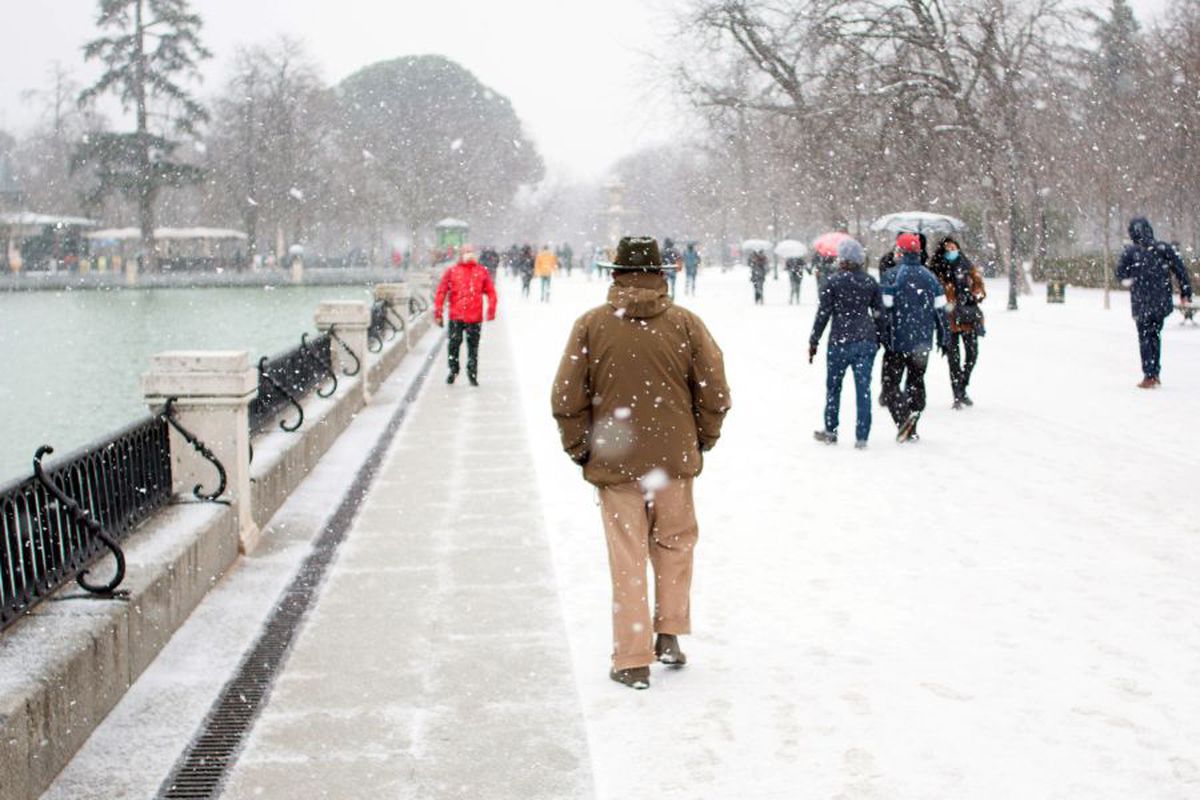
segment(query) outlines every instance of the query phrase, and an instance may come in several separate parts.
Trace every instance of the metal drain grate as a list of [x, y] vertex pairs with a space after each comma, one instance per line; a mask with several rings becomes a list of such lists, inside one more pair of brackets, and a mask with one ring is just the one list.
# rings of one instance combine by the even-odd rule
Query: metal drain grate
[[188, 746], [159, 791], [158, 800], [199, 800], [219, 797], [226, 777], [237, 760], [243, 742], [268, 698], [278, 670], [282, 664], [331, 562], [380, 466], [385, 455], [441, 348], [444, 334], [435, 345], [380, 438], [359, 470], [341, 502], [267, 620], [262, 632], [214, 703], [196, 736]]

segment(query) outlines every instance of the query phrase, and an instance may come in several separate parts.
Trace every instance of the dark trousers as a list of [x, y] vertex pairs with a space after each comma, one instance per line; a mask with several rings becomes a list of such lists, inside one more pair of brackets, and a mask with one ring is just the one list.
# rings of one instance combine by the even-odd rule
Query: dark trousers
[[[948, 358], [952, 387], [955, 399], [961, 400], [966, 394], [972, 373], [977, 363], [978, 357], [978, 338], [977, 333], [973, 332], [952, 333], [949, 341]], [[965, 360], [960, 360], [960, 338], [965, 352]]]
[[885, 357], [885, 375], [890, 365], [891, 375], [884, 382], [884, 400], [895, 423], [899, 425], [912, 414], [922, 412], [926, 405], [926, 391], [924, 381], [928, 360], [928, 352], [913, 352], [911, 353], [888, 353]]
[[764, 281], [753, 281], [754, 295], [754, 300], [755, 304], [764, 304]]
[[478, 357], [478, 351], [481, 334], [482, 323], [468, 323], [452, 320], [449, 324], [448, 359], [450, 372], [456, 375], [459, 371], [459, 356], [462, 342], [465, 333], [467, 344], [467, 375], [472, 378], [477, 377]]
[[1144, 378], [1159, 378], [1161, 369], [1161, 335], [1165, 319], [1157, 317], [1136, 317], [1135, 321], [1138, 335]]
[[522, 297], [529, 297], [530, 293], [530, 287], [532, 279], [532, 275], [528, 275], [522, 274], [521, 278], [522, 282]]
[[800, 293], [803, 276], [789, 273], [790, 285], [789, 304], [799, 304], [800, 300]]
[[696, 280], [697, 274], [695, 271], [685, 272], [685, 294], [689, 294], [694, 295], [696, 290]]
[[853, 342], [840, 345], [830, 345], [827, 356], [827, 400], [825, 410], [825, 427], [827, 431], [836, 432], [839, 425], [839, 412], [843, 380], [847, 368], [851, 369], [854, 377], [857, 415], [856, 426], [856, 440], [867, 441], [871, 425], [871, 393], [870, 388], [873, 366], [877, 345], [873, 342]]

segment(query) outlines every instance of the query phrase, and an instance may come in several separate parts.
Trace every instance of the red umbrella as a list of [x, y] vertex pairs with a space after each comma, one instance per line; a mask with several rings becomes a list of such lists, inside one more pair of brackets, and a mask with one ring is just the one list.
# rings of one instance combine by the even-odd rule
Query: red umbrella
[[816, 253], [822, 256], [830, 258], [836, 258], [839, 246], [842, 242], [853, 238], [846, 233], [834, 231], [826, 233], [816, 238], [813, 242], [813, 248]]

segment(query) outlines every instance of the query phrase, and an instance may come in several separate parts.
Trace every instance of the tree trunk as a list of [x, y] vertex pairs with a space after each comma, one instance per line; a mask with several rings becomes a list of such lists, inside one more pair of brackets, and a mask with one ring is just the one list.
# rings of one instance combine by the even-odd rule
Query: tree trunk
[[141, 238], [137, 260], [139, 269], [143, 268], [151, 272], [157, 272], [154, 231], [154, 210], [155, 190], [153, 182], [148, 124], [147, 87], [145, 44], [145, 25], [143, 15], [144, 0], [135, 0], [135, 92], [137, 127], [137, 189], [139, 220]]

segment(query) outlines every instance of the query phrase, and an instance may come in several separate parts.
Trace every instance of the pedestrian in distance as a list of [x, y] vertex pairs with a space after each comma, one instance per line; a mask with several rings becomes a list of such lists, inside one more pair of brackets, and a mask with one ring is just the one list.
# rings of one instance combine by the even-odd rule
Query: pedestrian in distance
[[497, 276], [497, 272], [500, 262], [500, 255], [497, 250], [491, 247], [484, 247], [479, 255], [479, 263], [484, 266], [487, 270], [494, 284]]
[[887, 388], [886, 404], [898, 428], [897, 442], [918, 441], [917, 426], [926, 404], [925, 374], [932, 343], [935, 337], [939, 351], [944, 353], [948, 334], [944, 310], [946, 299], [941, 283], [920, 261], [921, 243], [917, 234], [903, 233], [897, 239], [897, 248], [900, 254], [898, 266], [886, 273], [882, 287], [884, 306], [888, 309], [890, 340], [895, 372]]
[[461, 345], [465, 335], [467, 346], [467, 375], [471, 386], [478, 386], [478, 352], [484, 315], [483, 300], [487, 299], [487, 321], [494, 321], [497, 307], [497, 295], [489, 271], [476, 260], [474, 249], [470, 244], [461, 245], [458, 261], [446, 270], [437, 287], [434, 302], [434, 322], [440, 327], [444, 325], [443, 314], [445, 305], [449, 303], [450, 317], [448, 344], [448, 360], [449, 372], [446, 382], [453, 385], [459, 371]]
[[967, 392], [974, 369], [978, 362], [979, 340], [985, 333], [984, 315], [979, 305], [986, 297], [986, 287], [981, 273], [964, 253], [955, 237], [947, 236], [940, 241], [929, 263], [929, 268], [942, 283], [947, 302], [946, 308], [950, 333], [948, 343], [947, 356], [954, 400], [952, 406], [956, 411], [974, 404]]
[[531, 284], [534, 274], [534, 265], [535, 259], [531, 245], [525, 244], [522, 248], [517, 263], [517, 271], [521, 279], [522, 285], [522, 296], [526, 298], [530, 297], [530, 290]]
[[827, 390], [823, 429], [814, 433], [815, 440], [828, 444], [837, 444], [842, 385], [846, 370], [851, 369], [854, 378], [857, 416], [855, 432], [855, 448], [866, 449], [871, 426], [871, 376], [877, 348], [885, 336], [887, 324], [880, 285], [865, 272], [865, 253], [859, 241], [848, 239], [838, 245], [837, 271], [820, 290], [819, 305], [809, 342], [809, 364], [816, 355], [820, 339], [827, 325], [832, 321], [827, 352]]
[[805, 260], [801, 257], [790, 257], [785, 260], [785, 270], [788, 274], [790, 283], [789, 304], [800, 304], [800, 292], [805, 269]]
[[664, 238], [662, 253], [663, 271], [668, 283], [669, 295], [674, 301], [675, 295], [676, 283], [681, 260], [680, 254], [671, 238]]
[[558, 268], [558, 260], [549, 244], [545, 244], [535, 259], [533, 270], [534, 275], [540, 279], [540, 302], [549, 302], [550, 298], [551, 279]]
[[764, 252], [760, 250], [751, 252], [748, 259], [750, 268], [751, 280], [754, 290], [754, 304], [759, 305], [764, 304], [764, 289], [768, 265], [768, 259]]
[[[704, 455], [717, 444], [724, 418], [731, 404], [721, 351], [699, 316], [673, 303], [668, 294], [658, 242], [647, 237], [625, 237], [618, 245], [606, 304], [585, 313], [574, 323], [553, 384], [551, 405], [565, 451], [583, 470], [583, 477], [597, 488], [608, 549], [612, 588], [613, 651], [609, 678], [633, 689], [649, 688], [651, 664], [657, 661], [677, 668], [687, 663], [677, 637], [691, 633], [690, 591], [698, 532], [693, 501], [693, 481], [701, 472]], [[648, 561], [653, 571], [654, 602], [652, 615], [646, 573]]]
[[573, 250], [569, 243], [564, 243], [556, 253], [560, 267], [565, 269], [567, 277], [570, 278], [573, 269], [574, 255]]
[[1129, 224], [1128, 230], [1131, 242], [1125, 249], [1116, 268], [1116, 278], [1130, 289], [1132, 314], [1137, 330], [1144, 379], [1136, 385], [1144, 389], [1156, 388], [1161, 385], [1161, 338], [1164, 322], [1173, 311], [1171, 275], [1178, 281], [1182, 307], [1190, 305], [1193, 295], [1189, 275], [1178, 253], [1169, 244], [1156, 240], [1150, 222], [1144, 217], [1135, 217]]
[[701, 262], [701, 257], [696, 248], [696, 242], [688, 242], [681, 256], [685, 275], [685, 295], [690, 295], [694, 296], [696, 292], [696, 282], [699, 266]]

